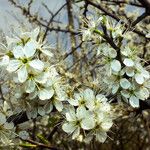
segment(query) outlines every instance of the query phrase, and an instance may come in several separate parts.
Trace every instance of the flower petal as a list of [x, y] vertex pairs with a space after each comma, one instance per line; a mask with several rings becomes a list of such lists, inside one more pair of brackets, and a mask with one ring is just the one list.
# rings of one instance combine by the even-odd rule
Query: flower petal
[[40, 91], [39, 89], [38, 95], [41, 100], [46, 100], [51, 98], [54, 94], [54, 90], [53, 89], [49, 90], [51, 89], [41, 89]]
[[18, 46], [14, 48], [13, 51], [12, 51], [15, 58], [20, 58], [24, 57], [23, 47], [22, 46]]
[[129, 77], [133, 77], [134, 75], [134, 68], [130, 67], [126, 67], [126, 73]]
[[116, 72], [119, 72], [121, 69], [121, 63], [117, 60], [113, 60], [111, 63], [111, 69]]
[[104, 131], [107, 131], [112, 127], [113, 123], [111, 120], [106, 121], [108, 120], [103, 120], [105, 121], [101, 123], [101, 126]]
[[20, 64], [21, 64], [19, 60], [10, 60], [9, 65], [7, 67], [7, 71], [9, 72], [13, 72], [17, 70], [20, 66]]
[[78, 137], [80, 133], [80, 129], [81, 128], [77, 127], [72, 136], [72, 139], [74, 139]]
[[21, 83], [25, 82], [28, 76], [28, 73], [25, 65], [23, 66], [19, 69], [17, 73], [18, 73], [18, 79]]
[[59, 112], [63, 110], [63, 105], [61, 101], [57, 100], [56, 101], [55, 99], [54, 104], [56, 108]]
[[96, 140], [102, 143], [104, 143], [107, 138], [107, 136], [106, 132], [102, 132], [102, 130], [100, 133], [100, 131], [96, 133]]
[[71, 132], [75, 131], [76, 127], [75, 128], [74, 124], [70, 123], [65, 123], [62, 125], [62, 129], [67, 133], [73, 133]]
[[120, 80], [120, 84], [123, 89], [128, 89], [131, 85], [131, 83], [125, 78], [124, 78]]
[[24, 47], [23, 51], [25, 55], [27, 58], [31, 57], [35, 54], [37, 46], [37, 43], [36, 42], [32, 40], [33, 41], [29, 41]]
[[94, 117], [92, 115], [90, 116], [91, 115], [88, 116], [87, 114], [86, 118], [81, 121], [81, 127], [85, 130], [93, 129], [95, 125]]
[[126, 58], [125, 58], [123, 62], [126, 66], [130, 67], [134, 66], [134, 61], [132, 59]]
[[38, 71], [42, 71], [44, 68], [44, 63], [38, 59], [34, 59], [36, 60], [31, 60], [33, 61], [29, 62], [29, 65], [35, 69], [40, 70]]
[[137, 108], [139, 107], [139, 99], [137, 97], [133, 96], [131, 96], [129, 100], [129, 104], [130, 103], [132, 107]]
[[34, 91], [35, 87], [35, 81], [31, 79], [29, 79], [25, 84], [25, 91], [28, 93], [30, 93]]
[[135, 79], [138, 84], [143, 84], [144, 82], [144, 78], [141, 74], [137, 73], [136, 75], [135, 73]]

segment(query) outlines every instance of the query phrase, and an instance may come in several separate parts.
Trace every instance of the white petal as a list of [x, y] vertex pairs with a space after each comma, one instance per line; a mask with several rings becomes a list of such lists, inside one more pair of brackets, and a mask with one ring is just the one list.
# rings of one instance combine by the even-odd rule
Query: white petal
[[101, 108], [100, 107], [101, 111], [105, 112], [109, 112], [111, 109], [111, 105], [108, 103], [103, 103], [102, 107]]
[[39, 83], [43, 84], [46, 83], [47, 79], [47, 77], [44, 72], [40, 73], [39, 75], [35, 76], [34, 80]]
[[29, 133], [25, 131], [20, 131], [19, 134], [18, 134], [21, 139], [25, 140], [29, 138]]
[[101, 123], [101, 126], [104, 131], [107, 131], [112, 127], [113, 123], [110, 119], [110, 121], [105, 120], [107, 121], [103, 120], [105, 121]]
[[79, 101], [79, 100], [83, 99], [83, 96], [81, 94], [77, 93], [74, 94], [74, 99]]
[[62, 128], [65, 132], [70, 133], [74, 132], [76, 128], [74, 125], [75, 124], [69, 123], [64, 123], [62, 126]]
[[129, 104], [130, 103], [132, 107], [136, 108], [139, 107], [139, 99], [137, 97], [133, 96], [131, 96], [129, 100]]
[[0, 66], [7, 66], [8, 65], [10, 60], [9, 58], [10, 57], [6, 55], [2, 57], [2, 61], [0, 62]]
[[95, 97], [94, 93], [91, 89], [87, 89], [83, 92], [85, 103], [88, 109], [89, 108], [91, 111], [94, 107], [94, 103]]
[[56, 108], [59, 112], [63, 110], [63, 105], [61, 101], [57, 100], [56, 101], [55, 99], [54, 104]]
[[138, 93], [140, 95], [140, 99], [144, 100], [148, 98], [149, 96], [149, 90], [146, 88], [142, 87]]
[[147, 78], [146, 79], [150, 78], [149, 72], [145, 70], [143, 70], [142, 73], [143, 77]]
[[115, 94], [118, 90], [120, 86], [118, 85], [120, 84], [113, 84], [112, 87], [112, 94]]
[[38, 107], [38, 114], [41, 114], [39, 115], [44, 116], [45, 114], [45, 112], [44, 107]]
[[53, 104], [49, 102], [44, 106], [45, 113], [46, 112], [48, 115], [53, 109]]
[[134, 63], [132, 59], [125, 58], [123, 62], [126, 66], [130, 67], [134, 66]]
[[0, 50], [2, 54], [6, 54], [6, 53], [8, 49], [3, 43], [0, 43]]
[[77, 108], [77, 112], [76, 115], [79, 120], [84, 118], [85, 116], [86, 118], [87, 111], [84, 106], [81, 106]]
[[21, 64], [19, 60], [10, 60], [9, 65], [7, 67], [7, 71], [9, 72], [13, 72], [17, 70], [20, 66], [20, 64]]
[[4, 124], [6, 121], [6, 116], [4, 114], [0, 113], [0, 125]]
[[135, 79], [138, 84], [143, 84], [144, 82], [144, 77], [140, 74], [136, 73], [138, 74], [135, 74]]
[[130, 67], [126, 67], [126, 73], [129, 77], [133, 77], [134, 75], [134, 68]]
[[44, 68], [44, 63], [41, 61], [37, 59], [34, 59], [36, 60], [32, 60], [30, 63], [29, 61], [29, 65], [35, 69], [40, 70], [38, 71], [42, 71]]
[[96, 133], [96, 140], [102, 143], [104, 143], [107, 138], [107, 136], [106, 132], [100, 132], [100, 131]]
[[77, 128], [76, 129], [73, 134], [72, 137], [72, 139], [74, 139], [78, 137], [80, 133], [80, 128], [79, 127]]
[[131, 85], [131, 83], [125, 78], [124, 78], [120, 80], [120, 84], [123, 89], [128, 89]]
[[112, 49], [109, 50], [109, 55], [111, 58], [115, 58], [117, 55], [117, 54], [116, 50]]
[[30, 93], [34, 91], [35, 87], [35, 81], [34, 81], [31, 79], [30, 79], [26, 82], [25, 87], [25, 89], [27, 93]]
[[68, 101], [71, 105], [76, 106], [80, 105], [79, 104], [78, 100], [70, 98], [69, 100], [68, 98]]
[[94, 117], [92, 115], [90, 116], [87, 115], [86, 118], [81, 121], [81, 127], [85, 130], [93, 129], [95, 125]]
[[18, 80], [22, 83], [26, 81], [28, 76], [28, 73], [25, 65], [23, 66], [19, 69], [17, 73], [18, 73]]
[[105, 95], [99, 94], [97, 96], [96, 94], [96, 99], [101, 102], [107, 102], [107, 97], [106, 99]]
[[50, 89], [52, 90], [46, 89], [41, 89], [43, 90], [39, 90], [38, 95], [41, 100], [45, 100], [49, 99], [53, 96], [54, 92], [54, 90]]
[[23, 51], [25, 55], [27, 58], [31, 57], [35, 54], [37, 46], [36, 44], [38, 44], [34, 41], [29, 41], [24, 47]]
[[75, 121], [76, 120], [76, 116], [74, 107], [70, 107], [67, 111], [66, 116], [67, 121]]
[[128, 91], [124, 90], [122, 90], [121, 93], [121, 95], [125, 97], [125, 98], [129, 98], [130, 97], [130, 93]]
[[24, 57], [23, 47], [22, 46], [18, 46], [13, 49], [13, 53], [15, 58], [20, 58]]
[[144, 84], [144, 86], [150, 89], [150, 80], [147, 80]]
[[13, 43], [17, 43], [18, 41], [18, 39], [8, 37], [7, 35], [6, 37], [7, 45], [9, 45]]
[[10, 123], [6, 122], [4, 125], [5, 130], [6, 129], [10, 129], [9, 130], [14, 128], [14, 124], [12, 122]]
[[119, 72], [121, 69], [121, 63], [117, 60], [113, 60], [111, 63], [111, 69], [114, 71]]

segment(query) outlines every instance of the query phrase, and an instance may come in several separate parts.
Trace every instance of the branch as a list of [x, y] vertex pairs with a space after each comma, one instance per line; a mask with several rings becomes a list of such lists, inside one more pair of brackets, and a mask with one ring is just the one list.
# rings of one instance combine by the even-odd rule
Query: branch
[[111, 1], [106, 0], [102, 0], [100, 1], [104, 1], [108, 3], [112, 3], [119, 4], [119, 5], [122, 4], [133, 5], [131, 6], [142, 7], [143, 9], [143, 6], [137, 3], [131, 1], [131, 3], [129, 0], [129, 2], [125, 0], [126, 1], [119, 0], [121, 1], [117, 0], [109, 0]]
[[[47, 25], [46, 30], [43, 37], [42, 41], [44, 41], [44, 40], [46, 37], [49, 30], [49, 28], [48, 28], [51, 23], [52, 23], [54, 19], [58, 14], [64, 7], [65, 5], [66, 7], [66, 3], [64, 4], [57, 10], [55, 14], [53, 14], [49, 21]], [[50, 29], [50, 31], [51, 31], [51, 30]]]
[[150, 15], [146, 12], [145, 12], [137, 18], [131, 25], [131, 27], [133, 27], [140, 22], [145, 18]]
[[120, 20], [117, 16], [109, 12], [100, 5], [99, 5], [95, 3], [90, 0], [87, 0], [87, 3], [99, 9], [105, 13], [107, 15], [113, 18], [119, 22]]
[[51, 31], [61, 32], [68, 33], [77, 34], [79, 33], [70, 29], [62, 29], [62, 28], [58, 26], [59, 27], [49, 27], [43, 23], [39, 20], [38, 20], [36, 16], [32, 16], [28, 10], [24, 8], [23, 8], [19, 5], [13, 0], [8, 0], [14, 5], [16, 5], [14, 6], [22, 10], [23, 14], [31, 21], [31, 20], [36, 23], [42, 26], [47, 28], [47, 29]]
[[149, 15], [150, 13], [150, 0], [137, 0], [146, 8], [146, 11]]
[[[117, 22], [121, 21], [121, 19], [117, 17], [118, 16], [110, 12], [104, 8], [100, 5], [93, 2], [89, 0], [87, 0], [88, 4], [89, 4], [104, 12], [105, 14], [111, 17], [117, 21], [119, 21]], [[144, 36], [146, 35], [141, 32], [135, 29], [134, 28], [133, 32], [136, 33], [141, 36], [146, 37]], [[124, 23], [126, 28], [130, 26], [124, 22], [122, 23]], [[150, 0], [147, 0], [149, 1], [150, 1]], [[146, 13], [147, 13], [147, 12], [146, 11]]]
[[33, 144], [42, 149], [44, 148], [52, 150], [60, 150], [60, 149], [53, 147], [52, 146], [41, 143], [40, 143], [36, 141], [30, 140], [32, 139], [28, 139], [26, 140], [22, 140], [27, 142]]

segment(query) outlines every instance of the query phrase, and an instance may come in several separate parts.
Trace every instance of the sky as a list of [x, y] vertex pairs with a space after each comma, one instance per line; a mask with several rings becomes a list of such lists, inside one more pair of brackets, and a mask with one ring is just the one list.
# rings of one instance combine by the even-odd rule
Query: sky
[[[12, 27], [18, 27], [20, 24], [22, 22], [29, 25], [29, 24], [26, 18], [22, 15], [21, 11], [10, 3], [9, 0], [0, 0], [0, 19], [1, 17], [0, 24], [0, 30], [1, 30], [5, 33], [9, 35], [10, 29]], [[50, 17], [48, 12], [45, 10], [41, 4], [41, 3], [45, 3], [52, 12], [55, 13], [64, 2], [65, 4], [65, 0], [34, 0], [34, 3], [31, 8], [31, 13], [37, 13], [41, 16], [42, 16], [46, 19]], [[19, 3], [26, 7], [29, 0], [17, 0]]]

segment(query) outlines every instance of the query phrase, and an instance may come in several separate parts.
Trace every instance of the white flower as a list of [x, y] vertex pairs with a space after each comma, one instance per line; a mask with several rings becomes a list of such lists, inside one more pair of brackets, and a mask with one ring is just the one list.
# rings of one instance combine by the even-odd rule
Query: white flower
[[71, 105], [76, 106], [84, 106], [90, 109], [90, 110], [93, 109], [94, 105], [94, 101], [95, 97], [94, 92], [90, 89], [86, 89], [86, 90], [79, 92], [81, 93], [76, 93], [74, 94], [74, 98], [72, 99], [68, 99], [68, 101]]
[[76, 113], [75, 110], [72, 106], [71, 109], [70, 107], [66, 113], [66, 118], [67, 122], [63, 124], [62, 128], [65, 132], [73, 134], [72, 137], [74, 139], [78, 137], [80, 133], [80, 129], [83, 128], [81, 129], [87, 130], [92, 129], [95, 125], [95, 124], [92, 114], [89, 113], [85, 108], [86, 107], [81, 107], [77, 108], [77, 109]]
[[10, 45], [17, 45], [15, 44], [20, 45], [21, 45], [21, 46], [26, 44], [27, 42], [31, 40], [36, 41], [37, 39], [37, 37], [39, 33], [39, 28], [34, 29], [33, 31], [29, 32], [23, 32], [23, 30], [21, 30], [15, 33], [19, 35], [13, 35], [13, 37], [9, 38], [11, 37], [6, 36], [7, 44]]
[[17, 46], [14, 50], [13, 52], [14, 56], [17, 59], [14, 59], [10, 60], [9, 65], [7, 67], [7, 71], [9, 72], [13, 72], [17, 71], [18, 76], [18, 80], [22, 83], [26, 81], [28, 76], [28, 74], [30, 67], [31, 69], [33, 68], [34, 70], [39, 72], [43, 71], [44, 67], [44, 63], [40, 60], [38, 59], [34, 59], [32, 60], [33, 55], [34, 57], [35, 52], [35, 48], [31, 47], [29, 48], [28, 46], [26, 47]]
[[129, 100], [130, 105], [135, 108], [138, 108], [139, 106], [139, 99], [136, 94], [137, 92], [134, 88], [133, 89], [129, 91], [125, 90], [123, 90], [122, 89], [121, 94], [125, 99]]
[[93, 32], [100, 23], [102, 21], [103, 17], [99, 17], [98, 19], [94, 19], [93, 17], [89, 17], [86, 21], [85, 19], [84, 22], [87, 26], [87, 28], [84, 28], [81, 30], [82, 36], [83, 34], [82, 39], [83, 41], [90, 40], [93, 36]]
[[85, 138], [85, 142], [90, 142], [95, 135], [96, 139], [96, 140], [102, 143], [104, 143], [107, 138], [107, 132], [109, 131], [113, 124], [112, 119], [108, 114], [102, 113], [97, 113], [96, 121], [96, 125], [95, 126], [89, 133]]

